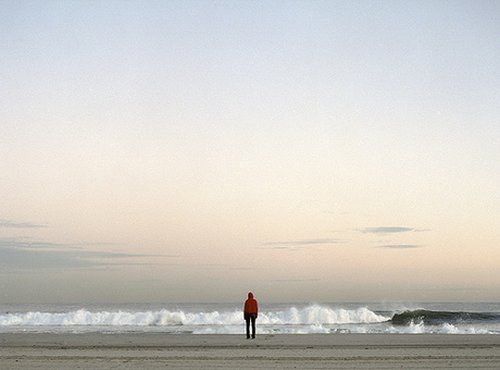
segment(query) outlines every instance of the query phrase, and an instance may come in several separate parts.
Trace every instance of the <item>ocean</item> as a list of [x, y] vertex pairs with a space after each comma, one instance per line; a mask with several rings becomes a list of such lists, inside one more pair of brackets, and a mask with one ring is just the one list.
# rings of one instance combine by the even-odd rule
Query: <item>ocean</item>
[[[332, 334], [355, 333], [417, 334], [423, 333], [450, 334], [500, 334], [500, 303], [300, 303], [261, 304], [257, 322], [257, 334]], [[99, 332], [106, 333], [157, 332], [176, 334], [243, 334], [244, 330], [242, 303], [234, 304], [158, 304], [142, 304], [89, 304], [55, 305], [42, 304], [28, 305], [0, 304], [0, 333], [18, 332], [71, 333]]]

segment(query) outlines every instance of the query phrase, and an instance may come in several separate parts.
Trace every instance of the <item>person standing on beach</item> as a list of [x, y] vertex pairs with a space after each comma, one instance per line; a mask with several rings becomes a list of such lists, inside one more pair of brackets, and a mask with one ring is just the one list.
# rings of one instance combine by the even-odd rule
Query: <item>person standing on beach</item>
[[244, 318], [246, 322], [246, 335], [248, 340], [250, 337], [250, 322], [252, 325], [252, 339], [254, 339], [256, 331], [255, 324], [256, 319], [258, 315], [258, 303], [256, 299], [254, 299], [254, 294], [251, 292], [248, 293], [248, 298], [245, 302], [244, 307]]

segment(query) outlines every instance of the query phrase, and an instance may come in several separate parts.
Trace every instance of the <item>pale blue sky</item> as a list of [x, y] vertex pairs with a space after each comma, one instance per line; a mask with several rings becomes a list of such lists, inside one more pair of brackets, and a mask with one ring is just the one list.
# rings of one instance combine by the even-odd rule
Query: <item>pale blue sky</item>
[[500, 213], [500, 1], [0, 1], [0, 300], [5, 302], [138, 301], [236, 301], [250, 288], [267, 301], [308, 300], [499, 300]]

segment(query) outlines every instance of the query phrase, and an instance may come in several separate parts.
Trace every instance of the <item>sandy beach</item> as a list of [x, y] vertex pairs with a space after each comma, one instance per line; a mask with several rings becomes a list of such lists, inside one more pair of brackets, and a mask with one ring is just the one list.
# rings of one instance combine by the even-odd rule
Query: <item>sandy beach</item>
[[252, 369], [261, 368], [336, 369], [388, 369], [403, 368], [408, 369], [471, 368], [500, 369], [500, 336], [494, 335], [395, 335], [373, 334], [309, 335], [262, 335], [253, 340], [246, 340], [243, 336], [231, 335], [169, 335], [156, 333], [116, 334], [91, 333], [87, 334], [55, 334], [9, 333], [0, 335], [0, 369], [156, 369], [163, 368], [196, 369], [203, 368]]

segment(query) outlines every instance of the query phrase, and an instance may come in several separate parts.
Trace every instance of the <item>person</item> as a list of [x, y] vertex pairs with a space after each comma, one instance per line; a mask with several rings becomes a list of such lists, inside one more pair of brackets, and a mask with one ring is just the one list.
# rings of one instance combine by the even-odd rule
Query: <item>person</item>
[[255, 295], [251, 292], [248, 293], [248, 298], [245, 302], [244, 307], [244, 318], [246, 322], [246, 333], [247, 339], [250, 339], [250, 322], [252, 325], [252, 339], [254, 339], [256, 331], [255, 324], [256, 319], [258, 315], [258, 303], [254, 296]]

